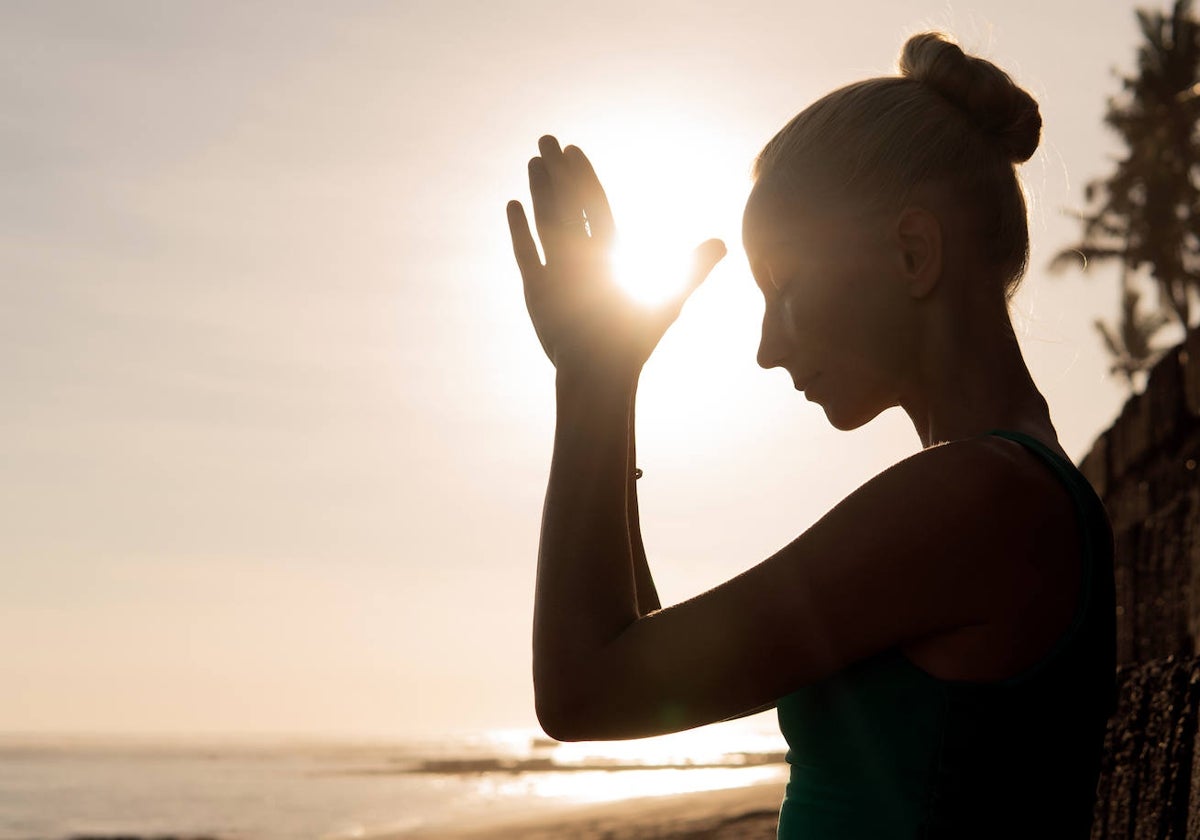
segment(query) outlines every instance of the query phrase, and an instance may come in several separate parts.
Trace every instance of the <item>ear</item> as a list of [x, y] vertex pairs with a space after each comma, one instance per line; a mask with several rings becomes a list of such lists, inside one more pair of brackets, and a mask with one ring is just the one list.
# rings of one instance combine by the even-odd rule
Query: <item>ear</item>
[[932, 211], [916, 205], [909, 205], [903, 209], [896, 219], [894, 230], [895, 241], [897, 246], [896, 255], [902, 276], [908, 287], [909, 294], [915, 298], [925, 298], [935, 289], [941, 277], [943, 265], [943, 250], [942, 227], [938, 218]]

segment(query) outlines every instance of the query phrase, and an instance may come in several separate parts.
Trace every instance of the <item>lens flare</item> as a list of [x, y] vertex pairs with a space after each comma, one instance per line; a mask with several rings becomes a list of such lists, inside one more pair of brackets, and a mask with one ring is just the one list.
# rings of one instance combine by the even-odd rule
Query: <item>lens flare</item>
[[692, 257], [689, 249], [661, 245], [651, 242], [633, 240], [619, 243], [614, 249], [612, 262], [615, 280], [621, 288], [637, 302], [647, 306], [655, 306], [665, 303], [683, 291], [688, 281]]

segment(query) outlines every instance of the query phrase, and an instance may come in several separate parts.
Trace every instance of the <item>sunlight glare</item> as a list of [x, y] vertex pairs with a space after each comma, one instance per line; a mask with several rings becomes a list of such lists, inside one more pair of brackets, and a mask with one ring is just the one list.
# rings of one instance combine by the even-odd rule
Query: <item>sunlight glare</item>
[[736, 396], [757, 370], [754, 363], [762, 304], [741, 249], [741, 213], [752, 185], [749, 169], [762, 140], [749, 129], [743, 135], [735, 125], [688, 112], [679, 102], [626, 100], [621, 112], [586, 117], [568, 137], [589, 155], [609, 199], [617, 231], [613, 258], [614, 280], [635, 300], [649, 306], [665, 302], [689, 283], [696, 248], [708, 238], [722, 238], [729, 252], [686, 303], [685, 310], [660, 343], [643, 377], [645, 399], [639, 396], [638, 433], [660, 459], [676, 452], [683, 459], [693, 457], [698, 442], [714, 434], [735, 437], [732, 427], [747, 415], [747, 401]]
[[[638, 435], [660, 465], [673, 456], [683, 462], [693, 459], [697, 445], [712, 449], [712, 440], [745, 437], [747, 423], [767, 422], [752, 410], [761, 400], [751, 394], [759, 382], [755, 358], [763, 303], [747, 267], [741, 243], [741, 215], [751, 187], [750, 165], [762, 142], [754, 128], [690, 112], [678, 100], [640, 100], [622, 91], [621, 107], [601, 111], [581, 105], [579, 115], [558, 130], [560, 142], [578, 145], [590, 159], [608, 197], [616, 226], [612, 262], [614, 281], [634, 300], [650, 307], [666, 301], [690, 281], [696, 247], [711, 237], [723, 240], [729, 253], [687, 301], [684, 311], [659, 344], [645, 370], [638, 406]], [[523, 425], [541, 421], [553, 403], [543, 379], [523, 375], [540, 350], [530, 330], [525, 309], [507, 290], [504, 309], [522, 322], [511, 331], [520, 340], [508, 348], [498, 344], [492, 357], [500, 373], [488, 378]]]
[[664, 237], [657, 243], [649, 239], [632, 237], [618, 242], [614, 248], [612, 258], [614, 277], [619, 286], [637, 302], [647, 306], [656, 306], [667, 302], [681, 292], [687, 283], [691, 264], [691, 254], [687, 248], [674, 247], [679, 237]]
[[[578, 142], [591, 157], [610, 200], [616, 223], [617, 237], [613, 255], [614, 276], [618, 284], [638, 302], [648, 305], [663, 303], [682, 290], [690, 277], [694, 249], [709, 237], [722, 237], [731, 251], [737, 247], [741, 212], [749, 188], [748, 163], [752, 151], [713, 125], [680, 112], [673, 113], [662, 103], [646, 104], [633, 106], [622, 121], [607, 113], [604, 122], [584, 127]], [[648, 154], [645, 144], [629, 140], [645, 133], [644, 126], [653, 126], [655, 154]]]
[[[743, 719], [651, 738], [601, 742], [566, 742], [540, 747], [561, 772], [527, 772], [512, 778], [490, 773], [480, 779], [481, 791], [488, 796], [532, 796], [580, 803], [598, 802], [730, 788], [767, 782], [781, 782], [787, 767], [779, 760], [755, 761], [766, 753], [781, 756], [787, 745], [774, 724], [774, 717], [761, 720]], [[528, 741], [543, 742], [540, 731], [531, 732]]]
[[523, 794], [532, 793], [540, 797], [562, 799], [578, 803], [594, 803], [623, 800], [638, 797], [665, 796], [742, 787], [766, 783], [781, 784], [787, 774], [782, 764], [743, 768], [667, 769], [650, 770], [598, 771], [534, 775], [527, 779], [493, 782], [498, 785], [524, 785]]

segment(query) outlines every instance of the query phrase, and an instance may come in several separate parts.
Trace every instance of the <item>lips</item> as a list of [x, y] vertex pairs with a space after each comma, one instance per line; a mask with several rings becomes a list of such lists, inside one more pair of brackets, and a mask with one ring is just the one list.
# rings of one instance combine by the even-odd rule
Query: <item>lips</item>
[[812, 382], [819, 377], [819, 373], [813, 373], [802, 375], [798, 375], [792, 372], [793, 383], [797, 391], [805, 391], [810, 387]]

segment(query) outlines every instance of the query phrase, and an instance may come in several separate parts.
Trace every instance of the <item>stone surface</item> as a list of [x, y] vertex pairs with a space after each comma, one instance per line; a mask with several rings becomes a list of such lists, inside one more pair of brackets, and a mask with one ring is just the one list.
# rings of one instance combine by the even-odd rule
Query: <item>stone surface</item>
[[1167, 354], [1148, 378], [1146, 392], [1128, 400], [1115, 424], [1101, 436], [1081, 465], [1103, 499], [1112, 521], [1116, 548], [1115, 567], [1118, 613], [1118, 663], [1146, 662], [1172, 654], [1187, 655], [1200, 649], [1200, 545], [1200, 510], [1196, 490], [1200, 483], [1200, 410], [1200, 389], [1191, 395], [1188, 388], [1200, 388], [1200, 333], [1198, 329], [1177, 349]]
[[1200, 417], [1200, 330], [1192, 330], [1183, 344], [1183, 372], [1185, 403], [1190, 414], [1194, 418]]
[[1094, 443], [1092, 448], [1079, 464], [1079, 468], [1091, 484], [1099, 496], [1104, 497], [1107, 491], [1108, 483], [1108, 434], [1102, 434]]
[[1200, 539], [1200, 330], [1192, 331], [1183, 345], [1165, 356], [1148, 378], [1146, 392], [1128, 400], [1115, 424], [1100, 437], [1080, 466], [1104, 501], [1112, 521], [1115, 542], [1114, 573], [1116, 589], [1119, 704], [1107, 734], [1092, 837], [1126, 840], [1200, 840], [1200, 747], [1197, 722], [1200, 695]]
[[1156, 450], [1169, 446], [1180, 429], [1185, 413], [1183, 383], [1183, 365], [1179, 358], [1189, 355], [1180, 348], [1166, 354], [1149, 375], [1145, 395], [1149, 413], [1149, 445]]
[[1200, 801], [1200, 792], [1192, 780], [1200, 780], [1197, 748], [1197, 702], [1200, 698], [1200, 660], [1194, 657], [1169, 657], [1151, 662], [1121, 667], [1118, 671], [1119, 705], [1107, 731], [1092, 834], [1093, 840], [1183, 840], [1199, 829], [1190, 803]]

